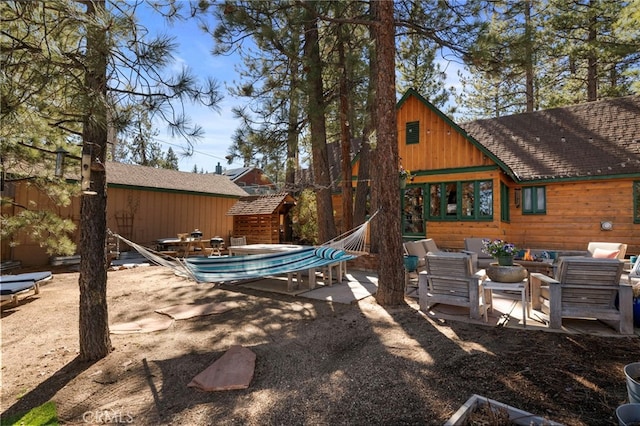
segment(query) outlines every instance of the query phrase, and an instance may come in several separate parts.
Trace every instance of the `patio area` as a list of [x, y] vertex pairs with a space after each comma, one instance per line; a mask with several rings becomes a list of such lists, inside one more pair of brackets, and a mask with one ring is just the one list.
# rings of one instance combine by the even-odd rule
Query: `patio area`
[[[440, 324], [444, 324], [448, 321], [456, 321], [470, 323], [492, 327], [505, 327], [525, 330], [573, 334], [587, 334], [597, 336], [622, 337], [617, 331], [598, 320], [582, 319], [564, 319], [562, 329], [556, 330], [548, 328], [548, 319], [546, 315], [536, 310], [531, 310], [525, 326], [523, 319], [523, 310], [519, 292], [493, 291], [493, 310], [488, 313], [488, 321], [471, 319], [467, 308], [441, 304], [434, 305], [428, 312], [421, 312], [425, 317]], [[372, 297], [377, 289], [377, 275], [373, 272], [349, 270], [342, 283], [334, 282], [332, 286], [323, 285], [319, 279], [317, 288], [309, 290], [306, 284], [308, 277], [304, 277], [300, 286], [292, 291], [287, 291], [287, 277], [272, 277], [234, 284], [226, 284], [225, 287], [230, 288], [236, 287], [276, 293], [336, 303], [351, 304], [368, 297]], [[420, 310], [417, 297], [406, 296], [406, 301], [413, 309]], [[635, 328], [635, 336], [640, 336], [640, 328]]]

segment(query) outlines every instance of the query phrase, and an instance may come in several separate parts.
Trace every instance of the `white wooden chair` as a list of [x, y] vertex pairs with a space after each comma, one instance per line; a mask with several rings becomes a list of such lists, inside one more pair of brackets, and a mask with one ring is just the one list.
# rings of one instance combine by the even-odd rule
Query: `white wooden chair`
[[549, 328], [561, 329], [563, 318], [585, 318], [598, 319], [613, 326], [622, 334], [633, 334], [633, 300], [632, 287], [627, 283], [620, 282], [624, 263], [617, 259], [604, 259], [584, 257], [562, 257], [559, 261], [556, 272], [555, 279], [539, 273], [530, 273], [532, 308], [549, 315]]
[[240, 237], [230, 237], [230, 246], [233, 246], [246, 245], [246, 237], [244, 236]]
[[465, 253], [440, 253], [427, 253], [426, 260], [426, 273], [419, 274], [419, 304], [422, 311], [426, 312], [435, 304], [442, 304], [469, 307], [471, 318], [478, 319], [482, 316], [487, 320], [487, 314], [489, 295], [489, 291], [482, 288], [482, 281], [486, 275], [484, 270], [474, 272], [475, 267], [472, 263], [472, 255]]

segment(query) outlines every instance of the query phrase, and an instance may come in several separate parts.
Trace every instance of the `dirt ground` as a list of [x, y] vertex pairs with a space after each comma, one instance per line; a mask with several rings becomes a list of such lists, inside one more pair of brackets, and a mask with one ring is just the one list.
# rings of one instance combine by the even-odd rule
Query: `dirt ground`
[[[631, 337], [599, 337], [493, 327], [462, 322], [431, 320], [420, 313], [416, 301], [408, 299], [406, 305], [389, 308], [378, 306], [372, 296], [350, 306], [235, 287], [197, 284], [174, 275], [165, 268], [152, 266], [108, 272], [109, 323], [129, 322], [153, 314], [153, 310], [178, 304], [234, 301], [237, 307], [225, 313], [177, 321], [166, 330], [151, 333], [111, 335], [113, 353], [96, 363], [78, 362], [78, 273], [59, 273], [36, 295], [2, 312], [2, 416], [21, 413], [52, 399], [57, 405], [60, 421], [65, 424], [108, 423], [151, 425], [349, 425], [442, 424], [473, 394], [479, 394], [568, 425], [615, 425], [615, 407], [628, 401], [623, 366], [640, 358], [640, 339]], [[186, 385], [234, 345], [243, 345], [257, 354], [255, 375], [248, 389], [217, 392], [201, 392]]]

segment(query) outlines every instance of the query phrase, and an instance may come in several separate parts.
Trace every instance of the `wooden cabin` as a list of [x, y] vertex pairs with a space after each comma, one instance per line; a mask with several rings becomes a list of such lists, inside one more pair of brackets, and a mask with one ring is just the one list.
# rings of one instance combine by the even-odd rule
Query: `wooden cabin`
[[465, 237], [502, 238], [522, 248], [558, 250], [585, 250], [590, 240], [628, 243], [627, 255], [640, 253], [640, 96], [632, 96], [493, 119], [475, 121], [458, 125], [413, 90], [408, 90], [397, 105], [398, 147], [402, 165], [413, 177], [402, 191], [402, 231], [404, 240], [433, 238], [441, 248], [463, 249]]
[[288, 192], [269, 195], [256, 195], [244, 197], [237, 201], [226, 214], [233, 218], [233, 232], [232, 237], [245, 237], [247, 244], [268, 244], [289, 242], [287, 236], [291, 234], [291, 225], [289, 212], [295, 205], [295, 199]]
[[[107, 228], [134, 242], [154, 248], [157, 239], [172, 237], [199, 229], [207, 239], [214, 236], [226, 236], [233, 232], [233, 219], [225, 214], [246, 192], [222, 175], [191, 173], [126, 164], [110, 162], [106, 164], [107, 178]], [[40, 193], [27, 183], [16, 183], [7, 186], [6, 190], [12, 193], [18, 205], [29, 205], [34, 202], [38, 209], [54, 209], [59, 216], [70, 219], [78, 225], [80, 220], [80, 197], [73, 198], [71, 205], [65, 208], [52, 207], [45, 194]], [[2, 260], [20, 261], [23, 266], [41, 266], [49, 263], [49, 255], [39, 246], [38, 241], [31, 240], [25, 233], [21, 233], [14, 241], [2, 241]], [[79, 225], [72, 239], [77, 243], [79, 239]], [[3, 211], [6, 215], [12, 212]]]
[[278, 192], [278, 185], [273, 182], [269, 176], [264, 173], [261, 169], [253, 167], [243, 167], [234, 169], [226, 170], [222, 174], [228, 177], [234, 183], [242, 188], [248, 193], [253, 195], [264, 194], [273, 194]]

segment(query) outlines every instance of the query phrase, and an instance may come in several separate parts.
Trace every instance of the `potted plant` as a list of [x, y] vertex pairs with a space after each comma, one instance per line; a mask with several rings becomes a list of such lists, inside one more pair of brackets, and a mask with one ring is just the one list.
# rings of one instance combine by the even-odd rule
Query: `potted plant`
[[403, 166], [400, 166], [399, 171], [400, 188], [405, 188], [406, 186], [406, 181], [408, 180], [412, 180], [413, 178], [409, 170], [404, 169]]
[[500, 239], [491, 240], [489, 239], [483, 239], [483, 252], [497, 259], [499, 266], [509, 266], [513, 265], [513, 259], [518, 250], [515, 245]]
[[515, 245], [500, 239], [483, 239], [483, 252], [488, 254], [497, 259], [497, 263], [491, 263], [487, 268], [486, 272], [488, 277], [494, 282], [515, 283], [519, 282], [525, 279], [527, 275], [526, 269], [521, 265], [513, 263], [513, 259], [518, 250]]

